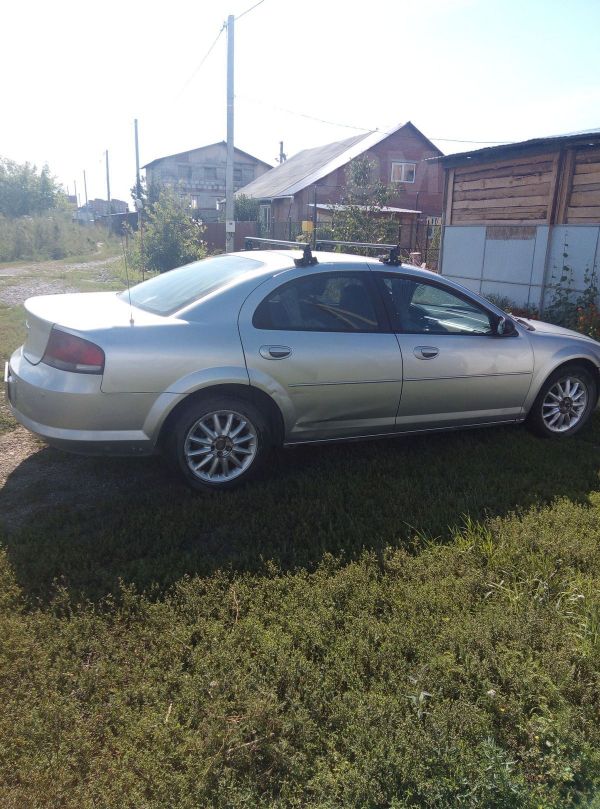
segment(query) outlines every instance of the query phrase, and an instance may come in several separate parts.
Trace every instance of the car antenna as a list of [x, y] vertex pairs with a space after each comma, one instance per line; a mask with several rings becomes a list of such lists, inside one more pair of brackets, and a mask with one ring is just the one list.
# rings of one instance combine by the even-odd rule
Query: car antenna
[[130, 321], [129, 319], [130, 326], [134, 326], [134, 321], [131, 300], [130, 283], [128, 271], [128, 265], [125, 247], [123, 238], [121, 236], [121, 243], [124, 262], [126, 278], [128, 295], [129, 304], [130, 312]]

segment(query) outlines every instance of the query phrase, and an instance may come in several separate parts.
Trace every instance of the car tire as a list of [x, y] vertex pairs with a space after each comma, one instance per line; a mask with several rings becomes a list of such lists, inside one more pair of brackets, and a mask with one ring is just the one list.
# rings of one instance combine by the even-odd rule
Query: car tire
[[596, 405], [598, 396], [598, 387], [596, 379], [585, 367], [574, 364], [559, 368], [544, 382], [526, 419], [526, 424], [531, 431], [542, 437], [556, 439], [568, 438], [579, 432], [588, 422]]
[[209, 396], [192, 399], [181, 407], [166, 438], [164, 449], [166, 457], [190, 487], [197, 490], [213, 492], [232, 489], [256, 476], [263, 465], [272, 443], [268, 422], [256, 406], [242, 398], [227, 396]]

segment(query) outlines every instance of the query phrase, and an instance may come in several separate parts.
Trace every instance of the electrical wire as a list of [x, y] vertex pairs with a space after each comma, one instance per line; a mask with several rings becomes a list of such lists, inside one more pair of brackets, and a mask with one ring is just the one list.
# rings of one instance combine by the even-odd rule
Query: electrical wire
[[432, 136], [428, 136], [428, 140], [437, 140], [446, 142], [463, 143], [479, 144], [490, 145], [503, 145], [507, 144], [516, 143], [513, 141], [504, 140], [498, 141], [472, 140], [468, 139], [463, 139], [447, 138]]
[[178, 95], [178, 99], [180, 97], [200, 71], [206, 61], [212, 52], [226, 27], [226, 23], [224, 23], [215, 39], [196, 68], [183, 85]]
[[343, 124], [323, 119], [304, 113], [286, 108], [267, 102], [245, 96], [236, 95], [236, 98], [255, 104], [263, 105], [282, 112], [329, 125], [338, 127], [352, 129], [356, 131], [370, 132], [373, 131], [372, 129], [345, 124]]
[[263, 3], [265, 1], [263, 0], [259, 0], [256, 4], [252, 6], [242, 13], [234, 18], [235, 20], [236, 21], [248, 14]]
[[[356, 131], [369, 132], [378, 131], [372, 129], [323, 119], [299, 111], [286, 108], [264, 101], [244, 96], [235, 96], [241, 100], [256, 104], [263, 105], [282, 112], [336, 127], [343, 128], [352, 129]], [[513, 141], [504, 140], [494, 141], [462, 139], [427, 136], [429, 140], [460, 143], [491, 145], [500, 145], [513, 143]], [[395, 128], [393, 127], [390, 132]]]
[[[227, 27], [227, 22], [224, 22], [216, 37], [200, 62], [193, 72], [188, 78], [182, 87], [177, 97], [179, 99], [183, 93], [195, 78], [198, 74], [215, 47], [223, 32]], [[255, 4], [247, 9], [235, 18], [236, 21], [248, 14], [263, 3], [266, 0], [260, 0]]]

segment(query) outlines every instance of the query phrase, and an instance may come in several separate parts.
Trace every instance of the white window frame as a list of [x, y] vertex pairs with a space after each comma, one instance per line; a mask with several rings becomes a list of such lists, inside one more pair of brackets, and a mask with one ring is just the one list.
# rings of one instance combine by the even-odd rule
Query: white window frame
[[[416, 162], [406, 161], [392, 161], [391, 166], [391, 183], [414, 183], [416, 176]], [[407, 167], [412, 168], [412, 179], [406, 179]], [[400, 178], [394, 176], [396, 167], [399, 167]]]
[[272, 220], [272, 209], [270, 203], [261, 203], [259, 207], [259, 220], [264, 228], [270, 233]]

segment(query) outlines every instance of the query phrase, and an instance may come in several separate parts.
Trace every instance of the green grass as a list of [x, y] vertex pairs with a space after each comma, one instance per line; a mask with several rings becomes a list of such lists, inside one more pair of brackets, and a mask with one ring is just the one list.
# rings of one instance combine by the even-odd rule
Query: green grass
[[[75, 467], [95, 476], [95, 504], [49, 505], [2, 538], [0, 569], [0, 806], [5, 807], [144, 807], [149, 809], [207, 807], [523, 808], [600, 807], [600, 420], [596, 415], [592, 428], [566, 443], [538, 441], [521, 428], [503, 428], [390, 441], [298, 449], [275, 456], [269, 473], [251, 485], [226, 495], [198, 496], [169, 477], [156, 460], [98, 460]], [[37, 490], [59, 486], [53, 449], [22, 465], [37, 469]], [[143, 482], [107, 499], [102, 482], [134, 479], [151, 467]], [[1, 312], [2, 340], [18, 338], [18, 314]], [[19, 473], [9, 478], [0, 497], [7, 504], [19, 496]]]
[[[20, 307], [10, 307], [0, 304], [0, 371], [3, 383], [4, 378], [4, 365], [16, 347], [23, 342], [25, 335], [24, 310]], [[14, 428], [16, 423], [6, 404], [3, 385], [0, 395], [0, 435], [5, 432]]]

